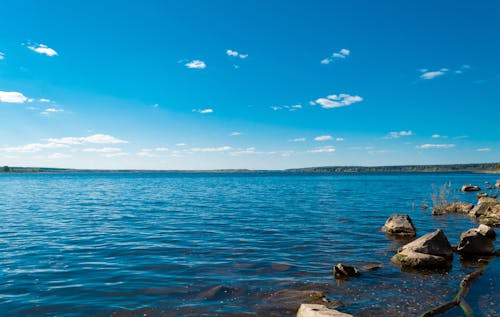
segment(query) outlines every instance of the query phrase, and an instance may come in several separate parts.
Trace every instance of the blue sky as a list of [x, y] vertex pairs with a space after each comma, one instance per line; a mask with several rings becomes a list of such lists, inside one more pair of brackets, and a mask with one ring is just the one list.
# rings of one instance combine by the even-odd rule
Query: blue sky
[[90, 168], [192, 169], [235, 168], [268, 169], [333, 165], [379, 165], [489, 162], [500, 161], [500, 62], [500, 3], [495, 1], [319, 1], [96, 1], [74, 2], [3, 0], [0, 27], [0, 165]]

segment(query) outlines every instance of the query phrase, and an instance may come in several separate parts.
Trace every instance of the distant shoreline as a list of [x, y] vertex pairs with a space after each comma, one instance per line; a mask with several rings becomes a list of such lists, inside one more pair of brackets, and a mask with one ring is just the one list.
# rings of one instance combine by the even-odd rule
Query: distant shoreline
[[359, 174], [382, 173], [471, 173], [494, 174], [500, 174], [500, 163], [473, 163], [469, 164], [453, 164], [431, 165], [408, 165], [386, 166], [335, 166], [313, 167], [299, 168], [279, 170], [261, 170], [239, 169], [188, 170], [146, 170], [124, 169], [82, 169], [60, 168], [32, 167], [14, 167], [6, 166], [0, 167], [0, 174], [71, 174], [94, 173], [110, 174], [125, 173], [133, 174], [136, 173], [156, 173], [201, 174], [275, 174]]

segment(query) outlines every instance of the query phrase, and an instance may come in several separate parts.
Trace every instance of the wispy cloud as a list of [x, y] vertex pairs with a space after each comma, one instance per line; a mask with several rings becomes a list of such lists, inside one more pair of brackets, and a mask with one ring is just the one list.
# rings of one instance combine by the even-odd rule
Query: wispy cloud
[[205, 62], [200, 60], [193, 60], [185, 64], [186, 67], [192, 69], [205, 69], [207, 66]]
[[101, 154], [102, 157], [109, 158], [113, 158], [118, 157], [127, 156], [130, 154], [123, 152], [118, 152], [114, 153], [107, 153]]
[[29, 100], [28, 99], [28, 98], [21, 93], [19, 92], [9, 91], [11, 92], [5, 91], [0, 91], [0, 102], [7, 103], [24, 103]]
[[244, 54], [240, 53], [237, 51], [228, 49], [227, 51], [226, 49], [226, 54], [229, 56], [236, 57], [240, 57], [238, 58], [244, 59], [248, 57], [248, 54]]
[[181, 147], [188, 145], [185, 143], [177, 143], [176, 146]]
[[38, 101], [42, 103], [49, 103], [52, 101], [50, 99], [44, 98], [40, 98]]
[[103, 148], [86, 148], [82, 150], [82, 152], [86, 152], [103, 153], [112, 153], [121, 152], [122, 150], [121, 148], [111, 147], [105, 147]]
[[481, 152], [490, 152], [491, 150], [491, 148], [487, 147], [483, 147], [485, 148], [480, 148], [476, 149], [476, 151]]
[[57, 159], [70, 158], [71, 156], [72, 155], [61, 153], [53, 153], [47, 156], [48, 159]]
[[207, 147], [199, 148], [199, 147], [187, 149], [186, 152], [193, 152], [191, 153], [198, 152], [224, 152], [229, 151], [233, 149], [231, 146], [223, 146], [219, 147]]
[[386, 139], [396, 139], [401, 137], [410, 136], [414, 135], [412, 131], [410, 130], [406, 131], [392, 132], [390, 132], [383, 138]]
[[447, 149], [455, 147], [455, 144], [423, 144], [416, 147], [419, 149]]
[[38, 152], [46, 149], [65, 148], [69, 147], [69, 146], [65, 144], [55, 143], [50, 142], [48, 143], [33, 143], [20, 146], [12, 147], [8, 147], [0, 148], [0, 151], [11, 153], [29, 153]]
[[76, 145], [89, 143], [94, 144], [113, 144], [128, 143], [128, 141], [123, 140], [110, 135], [102, 134], [96, 134], [85, 137], [73, 137], [53, 138], [49, 138], [47, 142], [52, 143], [70, 145]]
[[296, 105], [292, 105], [276, 106], [271, 106], [270, 108], [275, 111], [283, 110], [287, 110], [292, 112], [295, 111], [299, 110], [303, 108], [301, 104], [294, 104]]
[[235, 132], [232, 132], [231, 131], [230, 136], [238, 136], [242, 135], [242, 133], [238, 131], [233, 131]]
[[289, 141], [294, 142], [305, 142], [306, 140], [306, 138], [304, 137], [298, 137], [300, 138], [295, 138]]
[[205, 108], [207, 109], [194, 109], [191, 111], [196, 112], [202, 114], [209, 114], [214, 112], [214, 110], [210, 108]]
[[336, 149], [332, 146], [326, 146], [322, 147], [319, 147], [312, 150], [310, 150], [307, 152], [314, 153], [332, 153], [336, 151]]
[[318, 136], [313, 139], [316, 141], [329, 141], [333, 139], [334, 138], [330, 135], [320, 135], [322, 136]]
[[345, 139], [341, 137], [337, 137], [335, 140], [339, 142], [341, 142], [345, 140]]
[[48, 108], [41, 112], [42, 115], [49, 115], [55, 113], [64, 112], [64, 110], [62, 109], [52, 108]]
[[136, 153], [137, 156], [144, 157], [154, 157], [155, 155], [153, 154], [153, 150], [151, 149], [141, 149], [140, 151]]
[[321, 61], [322, 64], [329, 64], [335, 60], [336, 59], [344, 59], [348, 56], [350, 55], [350, 50], [344, 48], [339, 51], [334, 53], [330, 56], [322, 60]]
[[55, 50], [51, 48], [46, 45], [42, 44], [34, 44], [32, 45], [28, 45], [27, 48], [39, 54], [43, 54], [51, 57], [53, 56], [57, 56], [58, 54]]
[[328, 109], [335, 108], [352, 105], [352, 104], [363, 101], [363, 98], [359, 96], [354, 96], [347, 94], [343, 93], [338, 95], [334, 94], [330, 95], [325, 98], [319, 98], [314, 101], [314, 104], [318, 104], [323, 108]]
[[165, 147], [157, 147], [156, 146], [155, 151], [160, 152], [164, 152], [169, 151], [169, 149]]
[[420, 76], [421, 79], [429, 80], [443, 75], [449, 70], [446, 68], [442, 68], [442, 69], [434, 71], [430, 71], [426, 69], [423, 69], [419, 70], [423, 73]]
[[5, 58], [5, 54], [2, 52], [0, 52], [0, 60], [4, 60]]

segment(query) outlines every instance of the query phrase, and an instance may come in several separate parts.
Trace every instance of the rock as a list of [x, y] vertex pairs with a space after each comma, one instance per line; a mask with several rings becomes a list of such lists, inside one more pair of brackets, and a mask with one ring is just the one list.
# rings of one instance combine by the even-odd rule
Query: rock
[[479, 186], [474, 186], [470, 184], [465, 184], [467, 185], [463, 185], [461, 189], [464, 192], [468, 192], [477, 191], [481, 190]]
[[500, 188], [500, 180], [497, 180], [495, 186], [496, 188]]
[[407, 236], [412, 237], [416, 235], [416, 230], [409, 215], [403, 214], [392, 214], [387, 220], [385, 224], [381, 229], [388, 234], [396, 235], [401, 236]]
[[486, 193], [479, 193], [476, 195], [477, 197], [478, 198], [488, 197], [488, 194]]
[[361, 270], [368, 271], [373, 271], [377, 270], [383, 266], [383, 264], [379, 262], [369, 262], [361, 266]]
[[296, 316], [299, 317], [352, 317], [352, 315], [340, 312], [334, 309], [328, 309], [325, 305], [315, 304], [301, 304]]
[[440, 269], [450, 267], [453, 256], [453, 251], [451, 246], [443, 231], [438, 229], [434, 232], [423, 236], [412, 242], [401, 247], [396, 255], [392, 257], [391, 262], [400, 265], [404, 268], [421, 269]]
[[218, 299], [229, 296], [235, 292], [235, 289], [221, 285], [217, 285], [197, 295], [199, 297], [209, 299]]
[[491, 237], [495, 232], [491, 233], [491, 228], [487, 226], [483, 225], [485, 227], [471, 229], [465, 232], [460, 235], [460, 242], [457, 248], [457, 252], [463, 255], [492, 255], [494, 251], [493, 239]]
[[495, 231], [494, 228], [488, 226], [481, 223], [477, 229], [479, 233], [488, 238], [494, 241], [496, 240], [496, 236], [497, 236]]
[[488, 181], [484, 181], [484, 184], [490, 184], [490, 182]]
[[496, 201], [497, 200], [493, 197], [489, 197], [485, 196], [483, 197], [479, 197], [477, 204], [480, 205], [484, 203], [495, 203]]
[[445, 209], [446, 212], [451, 212], [468, 214], [474, 207], [474, 205], [469, 203], [459, 202], [455, 202], [457, 203], [453, 203], [446, 206]]
[[478, 217], [479, 222], [486, 225], [496, 227], [500, 226], [500, 203], [496, 202], [494, 203], [484, 203], [480, 205], [482, 209], [479, 216]]
[[360, 275], [359, 270], [354, 267], [348, 266], [341, 263], [339, 263], [333, 268], [334, 276], [337, 278], [357, 277]]

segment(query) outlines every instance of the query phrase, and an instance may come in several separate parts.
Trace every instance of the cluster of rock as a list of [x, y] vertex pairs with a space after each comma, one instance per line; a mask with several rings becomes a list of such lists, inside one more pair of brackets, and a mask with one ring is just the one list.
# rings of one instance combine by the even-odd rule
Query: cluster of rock
[[477, 206], [469, 203], [460, 202], [452, 203], [447, 205], [443, 208], [437, 209], [433, 211], [434, 215], [438, 214], [449, 213], [461, 213], [469, 216], [474, 218], [483, 224], [490, 226], [496, 227], [500, 226], [500, 203], [497, 199], [490, 197], [482, 197], [478, 199]]
[[[450, 267], [453, 259], [453, 248], [442, 230], [439, 229], [431, 233], [425, 235], [399, 248], [397, 254], [391, 258], [391, 262], [401, 266], [404, 269], [430, 270], [441, 269], [446, 269]], [[493, 243], [496, 239], [496, 234], [494, 229], [486, 225], [482, 224], [477, 228], [471, 229], [465, 232], [460, 235], [460, 243], [456, 248], [456, 252], [464, 256], [492, 255], [494, 252], [494, 247]], [[405, 215], [394, 214], [388, 218], [382, 230], [390, 235], [404, 236], [416, 231], [409, 216]], [[454, 210], [471, 210], [476, 208], [463, 203], [453, 205]]]

